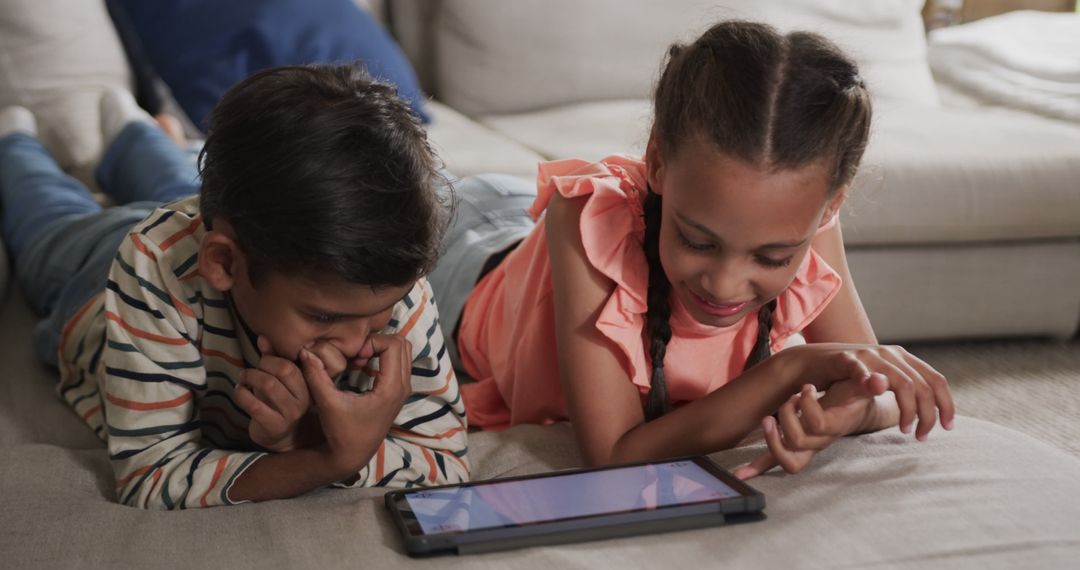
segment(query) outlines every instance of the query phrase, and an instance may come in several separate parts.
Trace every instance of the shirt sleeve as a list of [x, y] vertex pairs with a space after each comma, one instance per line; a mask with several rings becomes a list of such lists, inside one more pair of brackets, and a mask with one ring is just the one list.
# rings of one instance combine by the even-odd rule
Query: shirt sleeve
[[412, 392], [372, 460], [349, 483], [337, 483], [341, 487], [372, 486], [399, 487], [426, 486], [468, 481], [470, 474], [467, 453], [467, 421], [458, 383], [448, 355], [438, 317], [438, 311], [429, 285], [422, 278], [402, 302], [404, 310], [395, 313], [391, 328], [404, 335], [412, 347], [413, 359], [411, 375]]
[[202, 441], [197, 403], [206, 388], [206, 373], [197, 340], [199, 323], [192, 308], [181, 299], [179, 283], [170, 268], [161, 266], [162, 252], [142, 234], [133, 231], [121, 246], [111, 268], [105, 294], [106, 324], [105, 370], [102, 394], [109, 449], [119, 501], [125, 504], [150, 509], [190, 508], [232, 504], [227, 492], [238, 476], [264, 453], [230, 451], [206, 447]]

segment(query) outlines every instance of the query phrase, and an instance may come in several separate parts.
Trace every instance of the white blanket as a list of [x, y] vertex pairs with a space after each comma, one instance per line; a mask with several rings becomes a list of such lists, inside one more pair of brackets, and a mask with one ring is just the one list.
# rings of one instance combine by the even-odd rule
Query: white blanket
[[1080, 14], [1017, 11], [960, 26], [938, 29], [930, 33], [928, 56], [931, 67], [937, 79], [970, 92], [988, 102], [1019, 108], [1058, 118], [1080, 122]]

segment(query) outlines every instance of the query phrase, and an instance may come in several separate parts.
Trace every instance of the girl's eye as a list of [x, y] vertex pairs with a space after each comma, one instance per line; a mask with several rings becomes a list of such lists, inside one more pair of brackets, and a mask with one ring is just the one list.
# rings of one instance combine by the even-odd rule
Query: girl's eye
[[766, 267], [773, 268], [779, 268], [788, 266], [792, 260], [791, 256], [778, 260], [763, 256], [757, 256], [757, 262]]
[[712, 245], [708, 243], [703, 243], [705, 244], [690, 241], [682, 232], [677, 232], [678, 237], [682, 245], [692, 250], [699, 251], [703, 251], [711, 249]]
[[335, 322], [338, 320], [338, 316], [323, 314], [309, 314], [308, 318], [318, 323], [327, 324]]

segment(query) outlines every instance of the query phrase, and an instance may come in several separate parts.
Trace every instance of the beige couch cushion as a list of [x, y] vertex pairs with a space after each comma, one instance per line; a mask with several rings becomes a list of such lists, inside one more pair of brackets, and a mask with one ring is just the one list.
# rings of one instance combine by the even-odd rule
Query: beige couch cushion
[[[773, 473], [752, 481], [768, 497], [767, 521], [752, 524], [477, 556], [409, 560], [382, 505], [382, 490], [323, 490], [294, 499], [234, 507], [172, 512], [143, 511], [114, 503], [112, 475], [104, 446], [54, 394], [55, 372], [35, 362], [29, 347], [29, 331], [34, 319], [16, 294], [0, 307], [0, 423], [0, 559], [9, 566], [41, 568], [286, 568], [521, 568], [840, 568], [1069, 568], [1080, 555], [1080, 492], [1080, 460], [1023, 434], [972, 418], [957, 418], [955, 432], [935, 432], [927, 443], [918, 443], [894, 430], [839, 441], [796, 477]], [[476, 478], [516, 475], [576, 466], [579, 461], [570, 427], [561, 423], [553, 426], [522, 426], [500, 433], [470, 433], [470, 457]], [[729, 469], [761, 453], [761, 443], [755, 442], [713, 457]]]
[[456, 111], [436, 101], [430, 101], [425, 105], [432, 121], [426, 126], [429, 140], [450, 173], [458, 177], [493, 172], [517, 175], [531, 180], [536, 178], [537, 164], [545, 158], [516, 141], [468, 118]]
[[953, 243], [1078, 237], [1080, 228], [1080, 128], [1024, 113], [988, 109], [882, 108], [875, 114], [874, 134], [844, 216], [845, 240], [851, 245]]
[[990, 242], [985, 244], [888, 246], [848, 246], [847, 255], [854, 282], [879, 340], [884, 343], [971, 338], [1052, 337], [1067, 339], [1075, 335], [1080, 311], [1080, 239]]
[[[1080, 237], [1080, 128], [1021, 112], [989, 109], [958, 109], [882, 104], [876, 108], [872, 138], [852, 193], [843, 212], [844, 235], [848, 245], [958, 243]], [[650, 109], [646, 100], [577, 103], [529, 113], [481, 117], [482, 123], [548, 158], [576, 157], [594, 160], [615, 152], [641, 153], [647, 141]]]
[[[692, 38], [715, 21], [730, 18], [765, 20], [783, 29], [807, 29], [824, 33], [849, 50], [862, 65], [865, 76], [879, 97], [932, 105], [938, 102], [925, 57], [926, 49], [920, 10], [923, 0], [866, 0], [858, 2], [806, 0], [684, 0], [638, 3], [629, 11], [621, 0], [516, 0], [512, 2], [490, 2], [486, 0], [442, 0], [423, 2], [418, 10], [415, 0], [395, 3], [395, 28], [410, 57], [417, 59], [422, 77], [427, 76], [436, 97], [471, 116], [523, 112], [580, 101], [647, 98], [669, 43]], [[425, 39], [422, 26], [430, 26], [430, 44]]]
[[29, 107], [38, 119], [41, 138], [63, 168], [74, 171], [86, 180], [89, 168], [102, 151], [98, 112], [100, 93], [107, 87], [130, 87], [131, 79], [124, 52], [102, 1], [70, 0], [4, 0], [0, 5], [0, 107], [17, 104]]
[[478, 121], [504, 136], [513, 138], [548, 159], [577, 158], [597, 160], [613, 153], [644, 154], [652, 119], [652, 103], [645, 99], [627, 99], [567, 104], [552, 108], [514, 114], [481, 116]]

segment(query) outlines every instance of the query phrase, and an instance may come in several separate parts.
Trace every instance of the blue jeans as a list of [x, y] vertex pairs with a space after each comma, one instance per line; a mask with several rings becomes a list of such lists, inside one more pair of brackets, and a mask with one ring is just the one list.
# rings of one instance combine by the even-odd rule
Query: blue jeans
[[456, 212], [444, 240], [436, 267], [427, 277], [434, 293], [439, 310], [440, 321], [451, 360], [456, 369], [462, 369], [454, 335], [467, 299], [480, 277], [485, 265], [492, 256], [511, 248], [528, 236], [536, 225], [528, 211], [537, 197], [536, 184], [514, 176], [498, 174], [484, 174], [467, 177], [453, 182]]
[[105, 152], [96, 172], [96, 178], [100, 186], [119, 206], [103, 209], [82, 184], [62, 172], [46, 149], [34, 137], [16, 133], [0, 139], [0, 206], [2, 213], [0, 229], [14, 263], [16, 276], [32, 307], [42, 318], [33, 332], [33, 346], [40, 359], [55, 366], [58, 358], [59, 339], [64, 324], [90, 299], [105, 288], [110, 267], [120, 245], [130, 229], [159, 206], [198, 193], [198, 177], [192, 161], [155, 125], [138, 122], [126, 126]]

